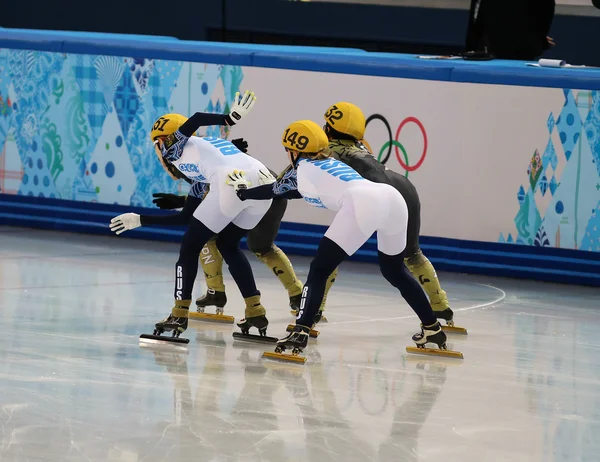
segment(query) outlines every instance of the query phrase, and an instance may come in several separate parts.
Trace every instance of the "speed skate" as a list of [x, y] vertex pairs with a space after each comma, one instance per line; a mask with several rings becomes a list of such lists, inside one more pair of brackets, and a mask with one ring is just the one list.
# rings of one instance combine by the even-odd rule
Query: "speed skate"
[[[258, 343], [276, 343], [278, 338], [266, 336], [268, 324], [266, 316], [262, 315], [249, 318], [245, 318], [239, 321], [237, 324], [241, 331], [232, 333], [234, 340]], [[250, 329], [254, 327], [258, 329], [260, 335], [250, 334]]]
[[434, 311], [434, 313], [438, 319], [442, 319], [446, 321], [446, 325], [442, 325], [442, 330], [447, 333], [453, 333], [458, 334], [467, 335], [467, 329], [463, 327], [455, 326], [453, 318], [454, 312], [449, 308], [444, 309], [446, 310], [440, 311]]
[[[219, 292], [209, 288], [204, 295], [196, 300], [197, 311], [188, 313], [191, 320], [225, 323], [232, 324], [235, 320], [233, 316], [224, 315], [224, 307], [227, 302], [227, 298], [224, 292]], [[215, 314], [205, 312], [206, 307], [215, 305]]]
[[189, 318], [193, 320], [200, 321], [213, 322], [226, 323], [230, 324], [234, 323], [235, 318], [233, 316], [225, 315], [224, 312], [224, 308], [220, 307], [216, 307], [215, 314], [204, 312], [205, 308], [199, 306], [196, 312], [189, 312]]
[[[317, 338], [319, 335], [320, 333], [321, 332], [313, 329], [310, 329], [309, 336], [312, 338]], [[293, 324], [289, 324], [286, 329], [287, 332], [292, 332], [294, 329], [295, 325]]]
[[[447, 357], [459, 359], [464, 359], [463, 354], [460, 352], [452, 350], [448, 350], [446, 343], [447, 337], [438, 321], [434, 324], [426, 327], [421, 325], [421, 332], [413, 335], [412, 340], [415, 342], [416, 346], [412, 347], [406, 347], [407, 353], [427, 355]], [[437, 345], [437, 348], [428, 348], [426, 344], [431, 343]]]
[[[276, 347], [274, 352], [264, 352], [262, 356], [267, 359], [271, 359], [290, 362], [302, 363], [302, 364], [306, 362], [306, 357], [302, 356], [301, 353], [307, 347], [310, 328], [300, 325], [295, 325], [290, 333], [285, 337], [277, 341]], [[291, 350], [291, 354], [284, 352], [287, 350]]]

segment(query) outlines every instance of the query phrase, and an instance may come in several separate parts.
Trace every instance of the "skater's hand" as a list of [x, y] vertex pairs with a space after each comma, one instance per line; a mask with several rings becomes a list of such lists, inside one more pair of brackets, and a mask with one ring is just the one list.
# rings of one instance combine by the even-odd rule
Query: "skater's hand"
[[234, 101], [229, 114], [229, 117], [231, 121], [231, 125], [238, 123], [241, 119], [249, 113], [253, 106], [256, 101], [255, 93], [247, 90], [241, 98], [239, 92], [235, 93]]
[[235, 170], [228, 175], [229, 179], [225, 182], [229, 185], [233, 187], [238, 197], [242, 201], [246, 199], [244, 194], [247, 190], [251, 183], [245, 177], [244, 171]]
[[231, 143], [237, 148], [244, 153], [247, 153], [248, 147], [248, 143], [242, 138], [239, 138], [231, 140]]
[[113, 218], [110, 224], [110, 229], [118, 235], [128, 230], [134, 229], [141, 226], [140, 215], [133, 213], [125, 213]]
[[259, 184], [262, 185], [275, 183], [276, 179], [268, 170], [262, 170], [262, 169], [258, 171]]
[[184, 207], [186, 199], [186, 197], [173, 194], [160, 193], [152, 194], [154, 198], [152, 202], [161, 209], [168, 210]]

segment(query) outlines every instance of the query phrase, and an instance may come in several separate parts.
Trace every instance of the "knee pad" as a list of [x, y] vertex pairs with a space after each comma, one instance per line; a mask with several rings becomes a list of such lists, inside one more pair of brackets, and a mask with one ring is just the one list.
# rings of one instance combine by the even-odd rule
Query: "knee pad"
[[271, 246], [267, 247], [263, 247], [259, 249], [249, 248], [258, 259], [262, 261], [262, 260], [267, 259], [275, 253], [278, 249], [273, 243]]
[[424, 264], [428, 261], [420, 249], [416, 253], [404, 259], [404, 262], [411, 272], [415, 271]]

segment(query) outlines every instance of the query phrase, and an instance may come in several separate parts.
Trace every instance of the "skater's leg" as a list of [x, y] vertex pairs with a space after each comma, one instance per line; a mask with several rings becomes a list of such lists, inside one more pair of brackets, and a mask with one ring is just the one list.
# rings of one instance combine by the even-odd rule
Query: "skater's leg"
[[415, 278], [418, 280], [429, 297], [430, 303], [434, 311], [443, 311], [450, 308], [446, 292], [442, 289], [434, 267], [429, 260], [417, 246], [417, 250], [407, 256], [405, 260], [406, 265]]
[[179, 257], [175, 268], [176, 278], [174, 294], [175, 302], [170, 315], [166, 318], [156, 324], [156, 329], [159, 333], [166, 330], [176, 330], [180, 333], [187, 329], [189, 313], [189, 309], [194, 282], [197, 274], [200, 253], [203, 246], [215, 233], [209, 229], [199, 221], [194, 218], [192, 218], [181, 243]]
[[208, 228], [202, 223], [196, 219], [192, 218], [182, 241], [180, 248], [179, 258], [176, 264], [176, 276], [175, 299], [182, 302], [187, 302], [188, 308], [191, 297], [194, 283], [197, 273], [200, 253], [204, 245], [215, 233]]
[[301, 305], [296, 324], [301, 326], [310, 327], [313, 325], [323, 299], [327, 282], [330, 276], [334, 271], [349, 255], [335, 242], [327, 237], [324, 237], [320, 243], [315, 257], [311, 263], [308, 277], [303, 289]]
[[219, 235], [216, 242], [220, 252], [228, 266], [228, 268], [238, 287], [245, 301], [246, 306], [244, 318], [238, 322], [238, 326], [246, 333], [251, 326], [257, 327], [263, 336], [266, 332], [266, 328], [268, 323], [266, 316], [266, 311], [260, 300], [260, 293], [256, 286], [251, 266], [245, 255], [241, 250], [239, 245], [242, 238], [248, 231], [237, 226], [232, 223], [225, 228]]
[[326, 306], [327, 297], [329, 292], [337, 277], [338, 272], [338, 268], [336, 268], [330, 275], [328, 278], [326, 283], [325, 290], [322, 302], [320, 308], [320, 315], [322, 315], [322, 312], [325, 310]]
[[249, 230], [247, 238], [248, 248], [256, 255], [259, 260], [273, 271], [287, 291], [290, 299], [300, 296], [302, 289], [302, 284], [297, 278], [291, 263], [285, 253], [274, 244], [283, 217], [287, 206], [287, 199], [273, 200], [267, 212], [255, 228]]
[[202, 249], [200, 261], [204, 274], [207, 286], [207, 293], [197, 299], [196, 304], [200, 309], [210, 306], [217, 306], [217, 312], [224, 307], [227, 302], [222, 270], [223, 264], [223, 259], [216, 245], [216, 239], [214, 238], [207, 242]]
[[404, 261], [403, 254], [387, 255], [380, 251], [378, 253], [380, 269], [385, 279], [400, 291], [403, 297], [420, 319], [424, 326], [429, 326], [436, 323], [436, 318], [422, 288], [419, 284], [412, 276], [405, 266]]
[[211, 239], [203, 246], [201, 253], [201, 263], [204, 273], [208, 289], [211, 289], [216, 292], [225, 292], [225, 288], [222, 271], [223, 263], [223, 259], [216, 245], [216, 239]]

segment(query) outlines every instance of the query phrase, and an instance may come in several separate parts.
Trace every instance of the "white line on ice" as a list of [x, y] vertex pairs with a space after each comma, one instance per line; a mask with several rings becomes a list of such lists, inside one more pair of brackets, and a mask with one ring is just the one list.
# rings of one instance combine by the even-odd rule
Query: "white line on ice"
[[[467, 311], [484, 308], [502, 302], [506, 297], [506, 292], [499, 288], [491, 285], [486, 284], [474, 283], [477, 285], [488, 287], [497, 290], [502, 294], [500, 296], [492, 301], [471, 306], [462, 308], [454, 309], [455, 312]], [[327, 325], [338, 325], [358, 323], [371, 322], [384, 322], [400, 320], [414, 318], [418, 316], [414, 315], [401, 316], [399, 317], [383, 318], [365, 319], [348, 321], [328, 322]]]

